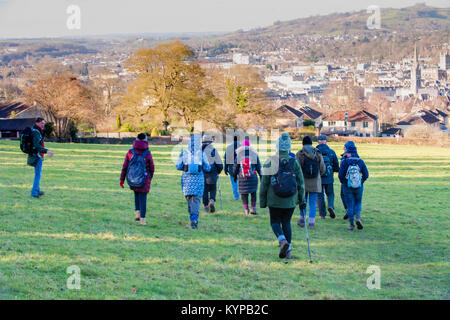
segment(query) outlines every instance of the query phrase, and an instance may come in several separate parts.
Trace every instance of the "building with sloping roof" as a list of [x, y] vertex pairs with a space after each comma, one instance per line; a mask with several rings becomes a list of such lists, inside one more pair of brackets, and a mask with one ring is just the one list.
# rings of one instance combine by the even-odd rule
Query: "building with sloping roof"
[[31, 127], [33, 126], [35, 122], [35, 118], [17, 118], [13, 119], [0, 119], [0, 138], [4, 139], [5, 138], [19, 138], [20, 133], [27, 127]]
[[284, 127], [292, 127], [297, 128], [303, 126], [303, 120], [313, 120], [315, 123], [315, 127], [317, 127], [321, 124], [322, 120], [322, 113], [309, 107], [303, 107], [296, 109], [288, 105], [283, 105], [275, 110], [276, 117], [276, 121], [277, 125]]
[[391, 128], [386, 130], [382, 132], [381, 131], [381, 136], [384, 137], [395, 137], [393, 138], [401, 137], [402, 135], [402, 129], [398, 128]]
[[353, 110], [348, 111], [338, 111], [332, 114], [323, 120], [323, 125], [321, 130], [321, 134], [332, 135], [350, 136], [369, 137], [378, 137], [378, 117], [364, 110], [355, 111]]
[[422, 110], [414, 114], [408, 116], [408, 117], [397, 123], [397, 127], [403, 130], [407, 130], [409, 128], [414, 125], [427, 125], [433, 127], [440, 128], [440, 120], [434, 114], [427, 110]]
[[9, 119], [13, 117], [16, 118], [32, 118], [43, 117], [42, 111], [36, 106], [30, 106], [25, 104], [21, 102], [0, 102], [0, 119]]

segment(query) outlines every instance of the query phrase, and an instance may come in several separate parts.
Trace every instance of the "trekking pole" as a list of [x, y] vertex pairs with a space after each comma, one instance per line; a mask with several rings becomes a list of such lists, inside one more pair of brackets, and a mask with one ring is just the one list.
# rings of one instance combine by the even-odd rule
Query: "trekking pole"
[[222, 199], [221, 190], [220, 175], [218, 177], [219, 193], [220, 205], [221, 211], [223, 211]]
[[311, 258], [311, 254], [309, 240], [307, 229], [306, 216], [306, 209], [305, 212], [305, 217], [304, 221], [305, 229], [306, 236], [308, 249], [309, 257], [309, 263], [311, 263], [312, 265], [313, 262]]

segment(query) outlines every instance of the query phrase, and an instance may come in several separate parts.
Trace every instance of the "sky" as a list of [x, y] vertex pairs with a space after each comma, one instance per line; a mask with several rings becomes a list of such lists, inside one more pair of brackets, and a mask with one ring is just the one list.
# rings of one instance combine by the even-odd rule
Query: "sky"
[[[222, 32], [229, 32], [241, 29], [245, 30], [272, 25], [277, 20], [283, 21], [315, 15], [323, 15], [335, 12], [344, 12], [364, 10], [371, 5], [376, 5], [382, 8], [386, 7], [399, 8], [413, 5], [418, 2], [437, 7], [450, 7], [450, 0], [422, 0], [418, 1], [404, 0], [261, 0], [0, 0], [0, 38], [26, 38], [138, 33]], [[80, 10], [79, 19], [70, 19], [73, 13], [66, 13], [69, 5], [77, 5]], [[67, 26], [68, 19], [71, 23], [72, 29]], [[77, 27], [76, 21], [80, 21], [79, 29], [72, 27]]]

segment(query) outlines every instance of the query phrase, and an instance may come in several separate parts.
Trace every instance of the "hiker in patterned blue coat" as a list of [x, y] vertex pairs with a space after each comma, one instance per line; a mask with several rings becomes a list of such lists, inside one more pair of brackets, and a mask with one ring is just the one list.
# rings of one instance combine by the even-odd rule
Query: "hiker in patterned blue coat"
[[188, 211], [190, 215], [191, 227], [193, 229], [197, 229], [198, 225], [198, 219], [201, 199], [204, 192], [204, 172], [211, 172], [211, 167], [206, 156], [202, 150], [201, 136], [195, 134], [190, 137], [190, 141], [187, 149], [183, 150], [180, 155], [176, 165], [177, 170], [183, 171], [181, 178], [181, 187], [188, 204]]
[[363, 185], [369, 176], [368, 170], [363, 160], [358, 156], [357, 149], [353, 141], [349, 141], [344, 145], [345, 151], [345, 159], [342, 160], [339, 172], [339, 178], [341, 183], [346, 206], [347, 206], [347, 213], [350, 224], [347, 230], [354, 230], [354, 222], [356, 221], [357, 228], [362, 230], [363, 226], [361, 220]]

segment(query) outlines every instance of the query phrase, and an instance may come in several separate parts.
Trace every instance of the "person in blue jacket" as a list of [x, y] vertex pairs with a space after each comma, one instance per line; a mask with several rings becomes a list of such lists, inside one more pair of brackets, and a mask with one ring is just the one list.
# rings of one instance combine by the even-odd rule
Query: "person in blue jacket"
[[198, 219], [201, 201], [204, 191], [204, 172], [211, 172], [211, 167], [206, 156], [202, 150], [201, 136], [195, 134], [190, 137], [190, 141], [187, 149], [183, 150], [180, 155], [176, 165], [177, 170], [183, 171], [181, 178], [181, 187], [188, 204], [188, 211], [190, 215], [191, 227], [193, 229], [198, 229]]
[[[318, 138], [318, 145], [316, 148], [320, 150], [322, 154], [326, 168], [325, 174], [321, 176], [322, 187], [322, 191], [318, 197], [319, 207], [319, 211], [320, 217], [324, 219], [328, 213], [326, 211], [327, 207], [331, 218], [334, 219], [335, 217], [334, 202], [334, 172], [339, 172], [339, 162], [335, 152], [326, 144], [328, 139], [326, 135], [320, 135]], [[325, 195], [327, 199], [327, 206], [325, 200]]]
[[347, 213], [350, 225], [349, 225], [348, 230], [354, 230], [354, 224], [356, 220], [357, 229], [362, 229], [363, 227], [361, 220], [363, 189], [364, 189], [363, 185], [369, 176], [368, 170], [363, 160], [358, 156], [357, 149], [353, 141], [348, 141], [344, 147], [346, 151], [345, 156], [341, 163], [339, 171], [339, 178], [342, 185], [344, 198], [347, 208]]

